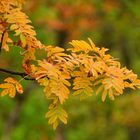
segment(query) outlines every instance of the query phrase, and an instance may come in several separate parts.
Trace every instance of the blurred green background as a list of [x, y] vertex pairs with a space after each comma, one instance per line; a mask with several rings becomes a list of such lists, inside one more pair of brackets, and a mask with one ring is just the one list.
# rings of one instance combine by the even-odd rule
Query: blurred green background
[[[68, 125], [61, 124], [55, 132], [48, 124], [45, 115], [48, 109], [48, 103], [42, 90], [38, 85], [29, 81], [22, 81], [25, 91], [24, 95], [19, 95], [15, 98], [11, 99], [7, 96], [0, 99], [0, 140], [140, 140], [140, 96], [139, 91], [126, 90], [124, 96], [117, 97], [115, 101], [111, 101], [107, 99], [103, 104], [101, 99], [93, 94], [93, 96], [83, 101], [79, 101], [77, 97], [70, 96], [69, 100], [64, 105], [69, 115]], [[110, 48], [109, 53], [120, 60], [123, 66], [126, 66], [131, 69], [140, 76], [140, 0], [64, 0], [28, 0], [24, 7], [24, 10], [32, 21], [37, 33], [37, 38], [43, 43], [47, 45], [56, 45], [67, 48], [69, 46], [68, 42], [74, 39], [82, 39], [86, 40], [89, 36], [97, 46]], [[22, 59], [19, 53], [21, 51], [17, 48], [11, 47], [9, 53], [2, 52], [0, 55], [0, 68], [9, 68], [19, 72], [23, 70], [19, 67]], [[0, 82], [9, 75], [0, 72]]]

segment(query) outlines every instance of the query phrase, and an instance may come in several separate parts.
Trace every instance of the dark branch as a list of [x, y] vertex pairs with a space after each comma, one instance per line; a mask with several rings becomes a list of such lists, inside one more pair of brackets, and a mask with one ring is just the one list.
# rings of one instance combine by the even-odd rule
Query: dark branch
[[8, 73], [14, 75], [18, 75], [22, 77], [28, 76], [26, 75], [28, 74], [21, 72], [17, 72], [13, 71], [0, 68], [0, 71], [3, 72]]
[[30, 78], [26, 77], [28, 76], [26, 73], [22, 72], [17, 72], [9, 70], [8, 70], [1, 68], [0, 67], [0, 72], [8, 73], [12, 75], [14, 75], [21, 76], [23, 79], [28, 80], [36, 80], [34, 78]]

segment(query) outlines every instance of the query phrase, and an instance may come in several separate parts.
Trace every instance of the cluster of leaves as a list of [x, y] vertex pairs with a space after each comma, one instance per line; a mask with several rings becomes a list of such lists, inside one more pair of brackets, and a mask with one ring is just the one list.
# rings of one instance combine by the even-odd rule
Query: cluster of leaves
[[5, 96], [5, 95], [9, 94], [9, 96], [13, 98], [14, 96], [15, 98], [16, 91], [21, 94], [23, 93], [23, 89], [21, 85], [20, 86], [19, 82], [14, 79], [10, 77], [7, 78], [3, 81], [7, 83], [1, 84], [0, 83], [0, 88], [4, 90], [1, 92], [1, 96]]
[[[100, 92], [102, 95], [102, 101], [105, 101], [107, 94], [111, 100], [114, 100], [114, 96], [122, 95], [125, 88], [140, 88], [140, 80], [136, 78], [138, 76], [131, 71], [133, 70], [129, 70], [125, 67], [121, 67], [120, 63], [110, 55], [105, 52], [109, 49], [104, 48], [100, 48], [96, 47], [94, 43], [89, 39], [90, 44], [84, 41], [74, 40], [70, 43], [72, 47], [66, 50], [62, 48], [55, 46], [46, 46], [41, 44], [36, 38], [36, 34], [32, 27], [29, 23], [31, 22], [26, 14], [22, 12], [22, 3], [25, 1], [19, 0], [1, 0], [0, 3], [0, 32], [1, 48], [9, 52], [9, 46], [15, 46], [20, 47], [22, 52], [23, 60], [22, 66], [26, 76], [37, 81], [40, 85], [44, 87], [44, 92], [47, 98], [51, 100], [49, 110], [46, 114], [46, 116], [49, 120], [49, 124], [53, 125], [54, 130], [58, 125], [60, 120], [61, 121], [66, 124], [68, 115], [62, 106], [70, 94], [70, 90], [73, 90], [73, 95], [77, 95], [82, 99], [93, 95], [93, 93], [99, 94]], [[3, 96], [7, 94], [11, 97], [15, 97], [16, 89], [19, 93], [23, 93], [22, 87], [19, 82], [14, 79], [10, 77], [3, 80], [7, 83], [0, 84], [0, 88], [3, 89], [0, 96]], [[39, 50], [40, 49], [46, 52], [46, 58], [43, 60], [38, 60], [35, 55], [35, 52]], [[34, 62], [37, 62], [36, 66]], [[23, 79], [27, 79], [24, 76]]]

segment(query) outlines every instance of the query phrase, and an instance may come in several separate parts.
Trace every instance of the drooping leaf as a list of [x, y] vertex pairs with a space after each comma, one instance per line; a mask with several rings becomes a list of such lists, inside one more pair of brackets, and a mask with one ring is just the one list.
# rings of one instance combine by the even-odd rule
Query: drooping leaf
[[9, 96], [13, 98], [14, 96], [15, 98], [16, 91], [21, 94], [23, 93], [23, 89], [21, 85], [22, 84], [18, 84], [20, 83], [13, 78], [9, 77], [4, 80], [5, 83], [4, 84], [0, 84], [0, 88], [4, 90], [1, 92], [1, 96], [5, 96], [5, 95], [9, 94]]

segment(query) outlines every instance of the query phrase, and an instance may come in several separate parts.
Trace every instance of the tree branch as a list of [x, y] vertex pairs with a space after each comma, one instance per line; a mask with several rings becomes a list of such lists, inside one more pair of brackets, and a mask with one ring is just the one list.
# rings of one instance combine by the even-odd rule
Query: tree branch
[[23, 79], [28, 80], [36, 80], [34, 78], [30, 78], [26, 77], [28, 76], [26, 73], [22, 72], [16, 72], [11, 70], [7, 70], [2, 68], [0, 68], [0, 72], [9, 73], [9, 74], [14, 75], [21, 76]]

